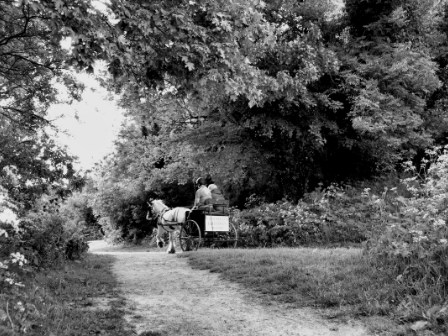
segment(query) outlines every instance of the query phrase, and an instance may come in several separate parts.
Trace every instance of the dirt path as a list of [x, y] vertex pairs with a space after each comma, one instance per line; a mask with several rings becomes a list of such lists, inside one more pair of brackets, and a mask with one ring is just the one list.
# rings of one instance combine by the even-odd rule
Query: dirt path
[[260, 305], [255, 296], [239, 285], [220, 279], [219, 275], [208, 271], [191, 269], [185, 259], [161, 252], [124, 252], [117, 249], [111, 249], [102, 241], [90, 242], [90, 253], [109, 254], [117, 257], [113, 269], [118, 278], [122, 291], [128, 303], [128, 321], [135, 326], [139, 335], [145, 332], [152, 336], [222, 336], [226, 335], [239, 336], [331, 336], [367, 336], [365, 329], [358, 324], [351, 322], [340, 324], [323, 319], [310, 309], [287, 309], [278, 304], [267, 306]]

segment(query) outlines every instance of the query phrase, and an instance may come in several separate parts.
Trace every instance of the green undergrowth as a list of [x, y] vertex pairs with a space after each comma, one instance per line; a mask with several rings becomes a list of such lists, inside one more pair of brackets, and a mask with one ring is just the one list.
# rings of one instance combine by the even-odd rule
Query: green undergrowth
[[134, 334], [125, 324], [123, 319], [124, 311], [124, 301], [116, 291], [117, 283], [111, 272], [111, 264], [113, 260], [112, 256], [87, 255], [81, 262], [71, 262], [56, 270], [47, 270], [37, 273], [24, 282], [25, 286], [7, 292], [0, 289], [0, 335], [4, 336], [21, 335], [43, 336], [96, 335], [125, 336]]

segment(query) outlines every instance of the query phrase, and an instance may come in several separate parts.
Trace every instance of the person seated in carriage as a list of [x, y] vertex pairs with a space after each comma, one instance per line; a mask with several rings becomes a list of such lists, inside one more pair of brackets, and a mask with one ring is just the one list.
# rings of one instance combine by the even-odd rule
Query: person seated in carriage
[[[203, 234], [213, 234], [213, 230], [207, 233], [206, 231], [206, 227], [207, 218], [212, 218], [214, 216], [228, 216], [228, 201], [226, 201], [218, 187], [213, 182], [210, 178], [199, 178], [195, 181], [198, 189], [195, 194], [195, 201], [191, 212], [188, 217], [188, 219], [195, 221]], [[207, 215], [211, 215], [212, 217], [207, 217]]]
[[221, 204], [226, 202], [226, 200], [221, 191], [209, 176], [207, 180], [208, 188], [211, 192], [211, 196], [213, 201], [213, 210], [216, 211], [225, 211], [227, 207]]
[[195, 199], [194, 204], [192, 210], [194, 211], [199, 210], [203, 211], [204, 210], [210, 213], [215, 212], [215, 214], [228, 214], [228, 201], [224, 197], [222, 193], [218, 187], [214, 183], [210, 177], [204, 178], [198, 178], [196, 181], [196, 185], [198, 189], [195, 194]]
[[210, 207], [212, 203], [212, 196], [211, 192], [207, 186], [207, 182], [205, 178], [201, 177], [197, 179], [195, 183], [198, 189], [195, 194], [195, 198], [193, 208], [193, 210], [208, 210]]

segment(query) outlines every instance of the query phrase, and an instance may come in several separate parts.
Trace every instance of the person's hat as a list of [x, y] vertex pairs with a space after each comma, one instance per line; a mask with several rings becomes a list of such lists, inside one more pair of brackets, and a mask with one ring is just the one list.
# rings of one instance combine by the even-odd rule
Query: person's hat
[[206, 185], [206, 180], [204, 178], [200, 177], [196, 180], [195, 184], [197, 185], [199, 184], [203, 185]]

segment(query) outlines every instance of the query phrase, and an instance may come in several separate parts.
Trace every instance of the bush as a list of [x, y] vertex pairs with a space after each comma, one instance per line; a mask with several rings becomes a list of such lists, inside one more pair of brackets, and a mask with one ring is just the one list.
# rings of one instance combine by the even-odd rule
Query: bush
[[75, 192], [67, 199], [65, 203], [60, 206], [60, 213], [71, 226], [82, 228], [82, 232], [86, 240], [87, 239], [99, 239], [103, 236], [101, 232], [102, 229], [97, 217], [93, 214], [93, 210], [91, 204], [92, 195], [87, 192]]
[[[366, 249], [370, 255], [381, 267], [386, 268], [401, 286], [397, 292], [392, 294], [398, 298], [400, 303], [398, 310], [402, 317], [410, 320], [424, 318], [437, 324], [448, 324], [448, 307], [446, 298], [448, 293], [448, 229], [447, 225], [448, 213], [448, 154], [446, 150], [437, 149], [427, 152], [428, 159], [422, 163], [424, 168], [420, 171], [408, 163], [409, 170], [413, 171], [415, 176], [402, 181], [406, 185], [410, 196], [404, 197], [397, 195], [389, 199], [381, 198], [379, 202], [385, 210], [381, 213], [384, 224], [383, 233], [368, 242]], [[447, 332], [448, 328], [441, 331]]]
[[12, 224], [0, 223], [0, 230], [5, 233], [0, 238], [2, 248], [0, 250], [0, 257], [5, 258], [13, 252], [19, 252], [24, 255], [31, 265], [38, 267], [47, 267], [60, 265], [66, 260], [79, 258], [83, 252], [87, 251], [87, 245], [84, 241], [82, 233], [82, 227], [78, 227], [71, 225], [65, 221], [65, 218], [56, 213], [48, 213], [40, 212], [38, 213], [31, 213], [21, 219], [17, 225], [13, 228]]
[[0, 222], [0, 287], [4, 286], [10, 288], [17, 286], [21, 286], [25, 276], [37, 269], [46, 268], [52, 268], [60, 266], [67, 260], [72, 260], [80, 258], [88, 249], [88, 245], [84, 241], [81, 228], [69, 225], [62, 216], [57, 213], [36, 212], [28, 214], [17, 223], [10, 223]]
[[66, 218], [56, 213], [50, 213], [40, 212], [38, 213], [31, 213], [25, 218], [21, 220], [19, 225], [21, 242], [20, 248], [33, 265], [41, 267], [46, 267], [60, 265], [67, 259], [74, 259], [81, 256], [81, 254], [87, 250], [87, 245], [84, 241], [82, 233], [82, 227], [78, 227], [66, 221]]
[[147, 193], [144, 191], [143, 186], [137, 186], [127, 183], [105, 183], [99, 185], [99, 189], [95, 196], [92, 206], [94, 214], [99, 218], [99, 222], [106, 235], [107, 240], [115, 243], [128, 242], [139, 243], [147, 234], [151, 233], [153, 228], [150, 223], [146, 219], [146, 214], [148, 210], [147, 199], [148, 201]]
[[28, 270], [26, 266], [27, 262], [28, 262], [20, 251], [20, 239], [18, 226], [14, 223], [0, 221], [0, 288], [7, 288], [15, 286], [22, 286], [21, 279]]
[[372, 233], [374, 225], [372, 225], [370, 219], [373, 205], [365, 202], [361, 196], [349, 196], [348, 193], [354, 194], [348, 186], [344, 189], [336, 185], [332, 185], [326, 189], [320, 188], [311, 193], [306, 195], [304, 199], [295, 204], [287, 201], [283, 201], [272, 204], [265, 203], [250, 209], [233, 211], [231, 219], [238, 228], [241, 238], [241, 245], [249, 247], [296, 246], [308, 245], [349, 244], [353, 243], [357, 244], [366, 240]]

